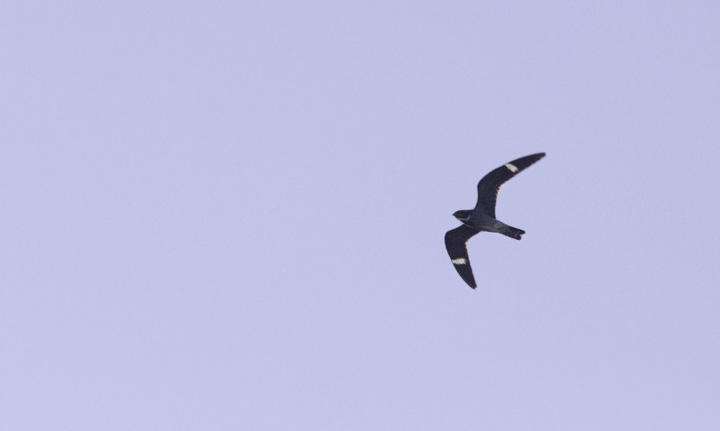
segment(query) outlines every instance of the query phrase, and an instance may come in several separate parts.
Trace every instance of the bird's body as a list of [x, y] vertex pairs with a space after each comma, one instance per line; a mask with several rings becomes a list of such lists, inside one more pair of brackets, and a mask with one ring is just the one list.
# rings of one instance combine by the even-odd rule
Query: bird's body
[[457, 212], [453, 215], [465, 225], [478, 231], [484, 231], [504, 234], [516, 239], [520, 239], [517, 233], [518, 230], [521, 236], [524, 231], [511, 227], [500, 221], [480, 211], [470, 210], [462, 210]]
[[545, 156], [545, 153], [538, 153], [517, 159], [492, 171], [482, 178], [478, 184], [478, 200], [475, 208], [471, 210], [464, 210], [456, 211], [453, 215], [464, 224], [459, 227], [447, 232], [445, 236], [446, 248], [453, 264], [464, 281], [474, 289], [476, 285], [469, 260], [466, 243], [473, 236], [482, 231], [499, 233], [515, 239], [520, 240], [525, 231], [510, 226], [498, 220], [495, 215], [495, 209], [498, 192], [502, 185], [517, 174]]

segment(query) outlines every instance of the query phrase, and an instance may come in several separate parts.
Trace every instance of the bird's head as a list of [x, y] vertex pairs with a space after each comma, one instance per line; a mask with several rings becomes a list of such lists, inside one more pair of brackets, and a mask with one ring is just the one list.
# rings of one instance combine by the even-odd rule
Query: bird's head
[[454, 213], [453, 216], [459, 220], [464, 223], [468, 221], [472, 215], [472, 211], [470, 210], [459, 210]]

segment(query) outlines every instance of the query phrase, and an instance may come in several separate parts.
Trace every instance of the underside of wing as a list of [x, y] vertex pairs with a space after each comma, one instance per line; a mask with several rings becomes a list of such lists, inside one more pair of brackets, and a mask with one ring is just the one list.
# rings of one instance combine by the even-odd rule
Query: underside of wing
[[478, 184], [478, 201], [475, 209], [481, 209], [489, 215], [495, 218], [495, 210], [498, 192], [503, 184], [545, 156], [545, 153], [536, 153], [538, 154], [529, 155], [512, 161], [495, 169], [482, 178]]
[[479, 232], [479, 231], [463, 224], [459, 227], [449, 231], [445, 235], [445, 242], [448, 253], [455, 268], [465, 282], [474, 289], [476, 285], [469, 259], [466, 243], [470, 238]]

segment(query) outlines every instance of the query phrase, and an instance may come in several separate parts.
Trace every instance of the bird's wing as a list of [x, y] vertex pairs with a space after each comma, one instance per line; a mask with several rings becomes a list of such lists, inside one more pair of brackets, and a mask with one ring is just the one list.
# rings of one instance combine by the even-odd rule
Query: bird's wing
[[529, 155], [512, 161], [495, 169], [483, 177], [478, 184], [478, 200], [475, 208], [482, 210], [489, 215], [495, 218], [495, 210], [498, 193], [502, 185], [519, 173], [533, 164], [545, 156], [545, 153], [536, 153], [538, 154]]
[[480, 231], [465, 225], [449, 231], [445, 235], [445, 242], [448, 253], [455, 268], [465, 282], [474, 289], [476, 285], [470, 263], [466, 245], [467, 241]]

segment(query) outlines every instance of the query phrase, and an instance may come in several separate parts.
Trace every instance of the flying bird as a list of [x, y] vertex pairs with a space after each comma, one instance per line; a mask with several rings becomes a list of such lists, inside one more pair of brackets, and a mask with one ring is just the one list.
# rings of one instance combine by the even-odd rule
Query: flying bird
[[496, 232], [517, 240], [520, 240], [525, 231], [507, 225], [496, 219], [495, 211], [497, 196], [502, 185], [519, 173], [544, 157], [546, 153], [538, 153], [519, 158], [495, 169], [483, 177], [477, 185], [478, 195], [477, 204], [473, 210], [458, 210], [452, 215], [464, 224], [459, 227], [449, 231], [445, 234], [445, 242], [448, 253], [455, 268], [464, 281], [473, 289], [477, 287], [470, 264], [467, 248], [467, 241], [481, 231]]

